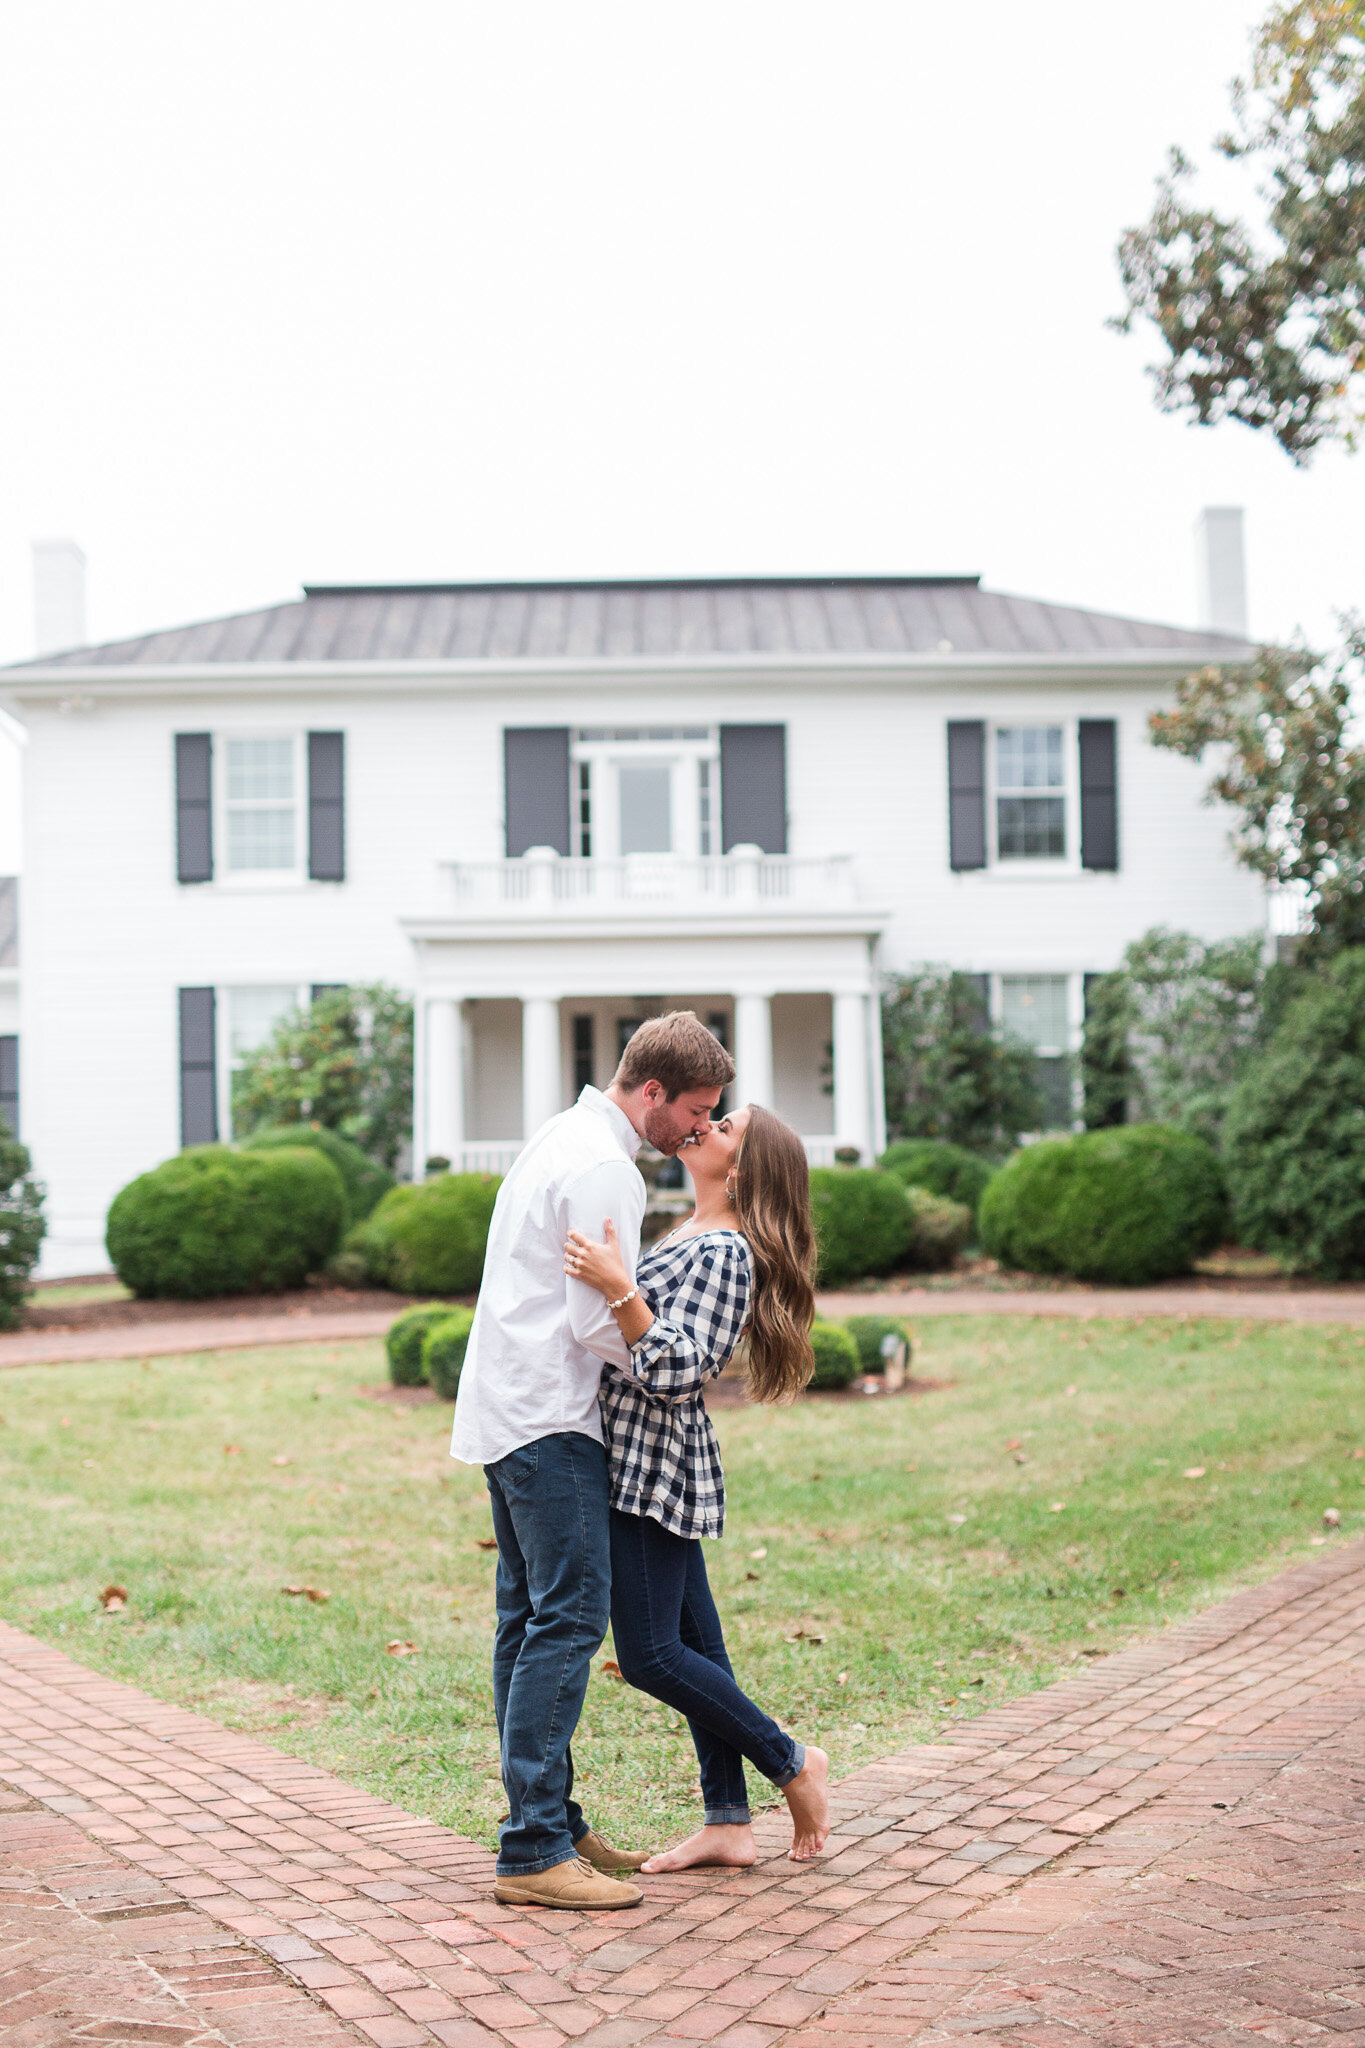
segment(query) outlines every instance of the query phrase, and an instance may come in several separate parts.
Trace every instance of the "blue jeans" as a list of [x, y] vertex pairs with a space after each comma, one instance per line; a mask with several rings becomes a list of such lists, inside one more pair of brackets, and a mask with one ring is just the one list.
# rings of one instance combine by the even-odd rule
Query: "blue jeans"
[[498, 1547], [496, 1587], [497, 1623], [493, 1675], [503, 1781], [511, 1812], [500, 1830], [499, 1875], [529, 1875], [570, 1860], [588, 1827], [572, 1795], [573, 1771], [570, 1743], [585, 1699], [592, 1657], [606, 1634], [610, 1591], [607, 1460], [603, 1445], [575, 1432], [535, 1439], [485, 1468]]
[[735, 1682], [707, 1576], [701, 1540], [675, 1536], [651, 1518], [612, 1510], [610, 1516], [612, 1575], [611, 1617], [616, 1654], [625, 1680], [678, 1710], [687, 1718], [699, 1762], [707, 1824], [748, 1822], [751, 1818], [743, 1765], [744, 1756], [779, 1788], [791, 1782], [804, 1766], [805, 1750], [747, 1697]]

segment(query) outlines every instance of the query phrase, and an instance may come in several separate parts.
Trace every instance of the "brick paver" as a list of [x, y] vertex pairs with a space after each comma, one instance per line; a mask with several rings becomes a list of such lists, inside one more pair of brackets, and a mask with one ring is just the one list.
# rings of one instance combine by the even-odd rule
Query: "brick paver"
[[[1102, 2045], [1365, 2040], [1353, 1989], [1365, 1973], [1365, 1823], [1352, 1803], [1365, 1788], [1365, 1543], [1338, 1548], [1158, 1637], [861, 1771], [838, 1787], [829, 1854], [813, 1867], [787, 1863], [777, 1816], [760, 1823], [764, 1858], [753, 1871], [649, 1879], [646, 1905], [627, 1914], [575, 1915], [501, 1909], [490, 1898], [491, 1859], [482, 1848], [270, 1748], [93, 1673], [16, 1630], [0, 1627], [0, 1779], [34, 1809], [0, 1816], [0, 1849], [33, 1913], [47, 1896], [53, 1956], [79, 1908], [79, 1944], [121, 1944], [80, 2009], [123, 2021], [134, 1978], [147, 2001], [178, 1999], [201, 2032], [16, 2031], [14, 2041], [204, 2039], [547, 2048], [574, 2041], [615, 2048], [655, 2039], [661, 2048], [869, 2048], [893, 2041]], [[50, 1860], [63, 1858], [158, 1912], [99, 1922]]]

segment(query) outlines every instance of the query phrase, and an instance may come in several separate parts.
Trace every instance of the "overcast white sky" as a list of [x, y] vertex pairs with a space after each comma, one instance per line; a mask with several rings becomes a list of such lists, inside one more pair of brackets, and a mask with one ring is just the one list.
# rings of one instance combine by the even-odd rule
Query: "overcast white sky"
[[[1142, 217], [1171, 141], [1206, 163], [1261, 4], [1246, 0], [1152, 0], [1121, 10], [1089, 1], [741, 0], [638, 1], [246, 0], [211, 9], [157, 0], [6, 0], [0, 42], [0, 661], [31, 652], [30, 539], [71, 534], [90, 557], [90, 638], [99, 639], [269, 603], [312, 581], [760, 572], [977, 572], [999, 589], [1176, 621], [1193, 617], [1192, 520], [1206, 502], [1247, 506], [1253, 631], [1326, 637], [1335, 610], [1363, 601], [1359, 511], [1365, 463], [1326, 453], [1306, 473], [1246, 429], [1199, 430], [1155, 413], [1142, 369], [1156, 345], [1105, 331], [1121, 303], [1113, 250], [1122, 227]], [[0, 773], [0, 873], [13, 864], [13, 790]]]

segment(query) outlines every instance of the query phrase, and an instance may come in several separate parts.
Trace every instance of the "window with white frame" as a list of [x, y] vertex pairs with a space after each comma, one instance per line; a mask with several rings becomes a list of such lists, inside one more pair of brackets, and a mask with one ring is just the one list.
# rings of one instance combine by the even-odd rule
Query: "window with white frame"
[[997, 725], [993, 731], [993, 773], [996, 858], [1001, 861], [1063, 859], [1067, 856], [1067, 792], [1065, 730], [1061, 725]]
[[303, 839], [300, 816], [300, 748], [298, 735], [227, 735], [221, 741], [221, 866], [226, 873], [239, 876], [288, 876], [300, 873]]
[[223, 1094], [220, 1103], [220, 1128], [238, 1135], [235, 1108], [237, 1078], [248, 1056], [268, 1040], [279, 1022], [293, 1011], [307, 1009], [311, 997], [308, 985], [286, 984], [263, 984], [230, 987], [220, 990], [219, 1015], [221, 1036], [219, 1066]]
[[1069, 1129], [1074, 1119], [1072, 1063], [1072, 977], [1067, 975], [1002, 975], [999, 979], [999, 1023], [1006, 1033], [1030, 1046], [1035, 1056], [1035, 1074], [1044, 1102], [1044, 1128]]
[[717, 850], [718, 735], [713, 727], [583, 727], [574, 732], [571, 753], [573, 852], [581, 857], [622, 858], [644, 855], [708, 856]]

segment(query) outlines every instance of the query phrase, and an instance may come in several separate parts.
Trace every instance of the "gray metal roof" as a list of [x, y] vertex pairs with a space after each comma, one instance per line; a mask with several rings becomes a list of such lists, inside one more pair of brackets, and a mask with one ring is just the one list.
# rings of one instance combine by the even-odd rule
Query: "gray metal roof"
[[1217, 660], [1241, 652], [1242, 642], [1207, 630], [1176, 628], [981, 590], [977, 576], [733, 579], [306, 587], [301, 599], [242, 614], [57, 654], [21, 665], [28, 671], [102, 665], [162, 666], [347, 661], [459, 660], [509, 662], [677, 657], [976, 654], [1083, 656], [1141, 652]]

